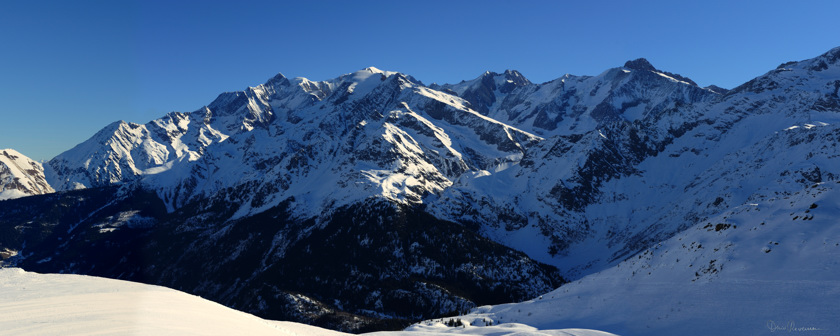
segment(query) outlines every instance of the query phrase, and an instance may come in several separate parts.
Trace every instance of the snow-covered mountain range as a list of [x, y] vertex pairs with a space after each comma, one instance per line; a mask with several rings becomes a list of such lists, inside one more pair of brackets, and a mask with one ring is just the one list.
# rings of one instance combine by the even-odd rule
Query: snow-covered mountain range
[[49, 161], [47, 167], [50, 183], [61, 190], [101, 186], [138, 179], [160, 191], [170, 209], [178, 208], [192, 200], [217, 194], [226, 188], [248, 185], [254, 196], [238, 200], [241, 215], [258, 213], [291, 197], [307, 200], [295, 203], [302, 216], [322, 214], [325, 209], [353, 203], [371, 197], [380, 197], [404, 203], [420, 204], [425, 195], [439, 193], [466, 171], [488, 168], [521, 157], [525, 147], [539, 138], [474, 112], [463, 99], [429, 89], [407, 75], [368, 68], [330, 81], [314, 82], [301, 78], [289, 80], [279, 74], [264, 84], [239, 92], [224, 93], [208, 106], [192, 113], [173, 113], [143, 125], [120, 122], [110, 125], [87, 141]]
[[[815, 185], [837, 181], [840, 134], [840, 47], [812, 59], [787, 63], [732, 90], [697, 86], [691, 79], [656, 68], [642, 58], [593, 76], [565, 76], [539, 85], [515, 71], [491, 72], [458, 84], [426, 85], [408, 75], [368, 68], [323, 82], [277, 75], [264, 84], [241, 91], [224, 93], [207, 106], [190, 113], [174, 112], [145, 124], [114, 122], [88, 140], [45, 163], [42, 176], [37, 163], [13, 171], [1, 190], [14, 189], [9, 181], [35, 181], [25, 194], [41, 194], [53, 188], [63, 193], [0, 203], [5, 235], [0, 244], [13, 263], [44, 271], [67, 271], [131, 279], [181, 288], [257, 314], [282, 314], [310, 322], [336, 318], [345, 329], [363, 328], [365, 318], [411, 320], [471, 309], [492, 291], [493, 303], [535, 296], [563, 282], [623, 266], [652, 248], [701, 227], [733, 224], [719, 218], [724, 214], [804, 192]], [[299, 271], [310, 272], [318, 286], [357, 286], [355, 291], [327, 291], [293, 281], [272, 286], [260, 285]], [[180, 275], [186, 271], [219, 272], [235, 265], [235, 272], [203, 281]], [[291, 261], [300, 254], [311, 264], [331, 260], [341, 271], [331, 272]], [[431, 246], [462, 252], [465, 258], [453, 260]], [[389, 300], [413, 302], [408, 310], [388, 304]], [[350, 251], [348, 259], [334, 257], [345, 250]], [[472, 285], [456, 287], [465, 276]], [[44, 214], [34, 217], [24, 207]], [[242, 301], [243, 293], [256, 298]]]

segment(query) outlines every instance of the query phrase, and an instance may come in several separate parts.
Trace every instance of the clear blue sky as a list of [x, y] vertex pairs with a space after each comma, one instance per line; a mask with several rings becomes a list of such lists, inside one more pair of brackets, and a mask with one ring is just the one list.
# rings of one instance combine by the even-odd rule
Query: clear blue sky
[[118, 120], [144, 123], [171, 111], [193, 111], [211, 102], [219, 93], [261, 84], [278, 72], [288, 76], [324, 80], [369, 66], [407, 73], [427, 83], [453, 82], [474, 78], [487, 70], [517, 69], [534, 82], [544, 82], [565, 74], [594, 75], [631, 59], [645, 57], [658, 68], [688, 76], [703, 86], [712, 84], [732, 88], [787, 61], [814, 57], [840, 44], [838, 18], [840, 2], [836, 1], [467, 1], [388, 1], [38, 1], [5, 1], [0, 4], [0, 148], [13, 148], [37, 160], [49, 159], [89, 137], [109, 123]]

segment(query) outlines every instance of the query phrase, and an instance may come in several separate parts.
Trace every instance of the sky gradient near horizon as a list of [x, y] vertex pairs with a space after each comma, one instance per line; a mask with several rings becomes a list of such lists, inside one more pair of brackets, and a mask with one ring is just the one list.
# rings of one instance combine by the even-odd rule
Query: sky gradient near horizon
[[36, 160], [47, 160], [85, 140], [110, 123], [118, 120], [145, 123], [172, 111], [190, 112], [210, 103], [219, 93], [258, 85], [279, 72], [289, 77], [325, 80], [369, 66], [406, 73], [428, 84], [457, 82], [479, 76], [483, 71], [518, 70], [533, 82], [545, 82], [567, 74], [596, 75], [627, 60], [645, 57], [657, 68], [690, 77], [702, 86], [714, 84], [729, 89], [760, 75], [785, 62], [815, 57], [838, 45], [836, 13], [840, 13], [840, 1], [806, 1], [794, 3], [778, 1], [489, 1], [253, 1], [248, 3], [227, 1], [84, 1], [3, 2], [0, 11], [0, 148], [13, 148]]

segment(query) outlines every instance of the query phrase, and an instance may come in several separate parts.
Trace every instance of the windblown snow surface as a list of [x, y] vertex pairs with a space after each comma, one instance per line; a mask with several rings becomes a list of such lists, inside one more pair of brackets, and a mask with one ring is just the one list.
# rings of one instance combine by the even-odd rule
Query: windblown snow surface
[[[162, 287], [89, 276], [62, 274], [42, 274], [27, 272], [17, 268], [0, 268], [0, 335], [177, 335], [270, 335], [293, 336], [333, 336], [352, 335], [298, 323], [265, 320], [186, 293]], [[421, 336], [443, 334], [485, 335], [500, 336], [508, 335], [527, 336], [549, 335], [554, 336], [606, 336], [612, 334], [595, 331], [578, 329], [554, 330], [541, 330], [521, 324], [507, 324], [490, 327], [472, 327], [450, 328], [438, 322], [425, 325], [418, 325], [404, 331], [375, 333], [384, 336]]]

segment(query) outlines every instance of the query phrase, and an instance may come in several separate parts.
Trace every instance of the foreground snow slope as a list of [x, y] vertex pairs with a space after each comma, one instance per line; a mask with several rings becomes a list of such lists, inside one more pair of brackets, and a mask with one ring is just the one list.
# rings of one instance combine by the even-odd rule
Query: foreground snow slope
[[753, 200], [731, 208], [635, 255], [614, 267], [592, 274], [533, 300], [522, 303], [479, 307], [460, 319], [474, 323], [524, 323], [538, 328], [575, 327], [593, 328], [626, 335], [763, 335], [804, 331], [808, 335], [837, 335], [840, 330], [840, 227], [836, 225], [840, 212], [840, 182], [816, 183], [796, 193], [777, 192], [774, 197]]
[[[341, 336], [349, 334], [292, 322], [269, 321], [219, 305], [196, 296], [162, 287], [88, 276], [61, 274], [41, 274], [28, 272], [15, 268], [0, 268], [0, 325], [3, 335], [255, 335], [316, 336]], [[385, 336], [420, 336], [444, 334], [485, 335], [507, 335], [606, 336], [611, 334], [596, 331], [576, 329], [560, 330], [540, 330], [523, 324], [509, 324], [490, 327], [450, 328], [438, 323], [427, 326], [416, 326], [405, 331], [374, 333]]]
[[162, 287], [80, 275], [30, 273], [16, 268], [0, 269], [0, 334], [9, 335], [237, 335], [306, 335], [329, 336], [345, 334], [324, 329], [288, 322], [271, 322], [192, 295]]

